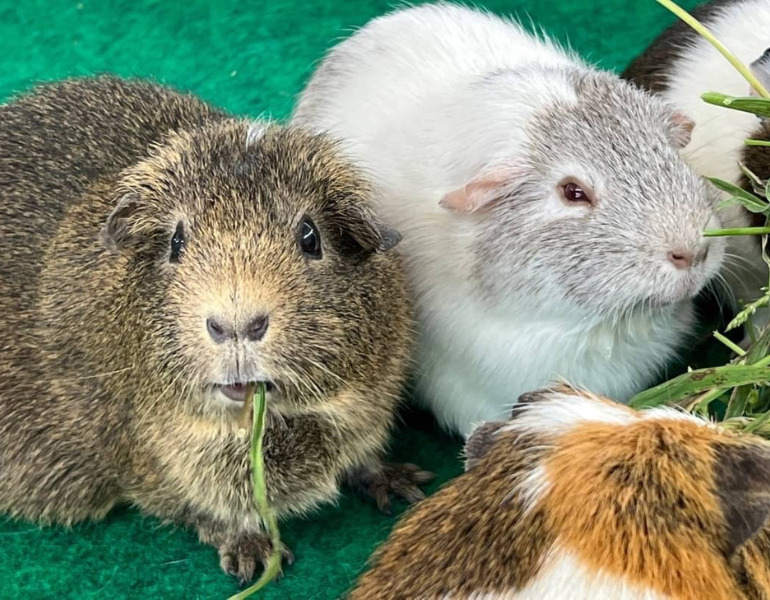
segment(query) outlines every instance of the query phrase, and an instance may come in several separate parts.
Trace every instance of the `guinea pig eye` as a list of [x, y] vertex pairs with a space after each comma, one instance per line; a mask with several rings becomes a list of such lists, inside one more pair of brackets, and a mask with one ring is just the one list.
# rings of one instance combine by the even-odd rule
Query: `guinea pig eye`
[[321, 242], [320, 233], [318, 229], [311, 219], [305, 216], [300, 224], [298, 234], [298, 242], [301, 250], [309, 259], [321, 259]]
[[174, 263], [179, 262], [182, 253], [184, 252], [185, 240], [183, 224], [179, 222], [171, 239], [170, 248], [171, 246], [169, 261]]
[[571, 181], [561, 184], [561, 192], [564, 199], [569, 203], [586, 204], [590, 205], [594, 203], [586, 190], [579, 184]]

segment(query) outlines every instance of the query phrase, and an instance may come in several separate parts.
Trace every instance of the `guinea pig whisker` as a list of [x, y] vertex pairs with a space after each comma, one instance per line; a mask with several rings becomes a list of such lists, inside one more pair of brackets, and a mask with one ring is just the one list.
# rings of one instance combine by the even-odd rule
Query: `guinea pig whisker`
[[304, 359], [313, 366], [337, 381], [339, 384], [346, 385], [347, 383], [342, 377], [335, 373], [334, 373], [324, 365], [310, 358], [306, 357]]
[[180, 372], [176, 375], [165, 389], [161, 393], [150, 400], [143, 407], [143, 415], [146, 416], [150, 415], [154, 410], [157, 405], [161, 400], [178, 382], [181, 378], [185, 371], [180, 370]]
[[[310, 397], [315, 400], [324, 399], [320, 391], [317, 387], [313, 387], [307, 380], [308, 378], [304, 372], [298, 372], [289, 363], [284, 366], [288, 376], [287, 378], [288, 382], [301, 391], [303, 389], [309, 393]], [[293, 365], [300, 369], [299, 365]]]

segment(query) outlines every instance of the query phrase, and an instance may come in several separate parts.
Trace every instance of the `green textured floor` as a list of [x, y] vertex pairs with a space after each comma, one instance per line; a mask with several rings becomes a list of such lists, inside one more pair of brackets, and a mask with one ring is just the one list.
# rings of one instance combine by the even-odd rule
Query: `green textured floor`
[[[285, 118], [312, 65], [334, 41], [389, 8], [394, 3], [376, 0], [307, 1], [159, 0], [57, 2], [0, 0], [0, 99], [29, 86], [32, 82], [107, 71], [123, 75], [148, 76], [193, 92], [236, 113]], [[236, 591], [235, 582], [219, 571], [215, 549], [199, 545], [191, 532], [167, 528], [130, 510], [116, 511], [106, 522], [78, 527], [71, 531], [56, 529], [41, 530], [28, 523], [0, 522], [0, 598], [224, 598]], [[393, 521], [359, 499], [346, 495], [337, 507], [329, 507], [307, 521], [283, 523], [282, 533], [298, 559], [283, 580], [273, 585], [260, 597], [278, 599], [335, 599], [348, 588], [374, 547], [386, 537]], [[652, 0], [552, 0], [476, 1], [489, 9], [526, 16], [603, 67], [620, 69], [673, 19]], [[459, 471], [459, 443], [434, 431], [412, 429], [400, 431], [394, 444], [399, 458], [412, 460], [439, 473], [441, 482]], [[694, 0], [680, 0], [685, 7], [693, 8]]]

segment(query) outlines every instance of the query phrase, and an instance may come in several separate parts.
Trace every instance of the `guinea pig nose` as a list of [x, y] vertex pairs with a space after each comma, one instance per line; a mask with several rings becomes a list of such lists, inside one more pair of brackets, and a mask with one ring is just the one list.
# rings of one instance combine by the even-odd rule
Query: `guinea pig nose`
[[251, 341], [258, 341], [263, 338], [268, 328], [269, 320], [268, 315], [258, 315], [249, 322], [246, 328], [246, 338]]
[[667, 257], [670, 262], [678, 269], [688, 269], [693, 265], [694, 257], [693, 253], [691, 251], [682, 249], [676, 249], [668, 252]]
[[215, 317], [209, 317], [206, 322], [207, 330], [213, 341], [217, 343], [222, 343], [230, 339], [234, 338], [234, 329], [225, 324], [220, 320]]

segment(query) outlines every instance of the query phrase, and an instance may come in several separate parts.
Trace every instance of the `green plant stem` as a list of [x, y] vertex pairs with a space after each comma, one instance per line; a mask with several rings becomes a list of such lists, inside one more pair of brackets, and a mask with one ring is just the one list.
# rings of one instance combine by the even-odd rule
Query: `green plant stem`
[[736, 354], [741, 357], [746, 356], [746, 351], [742, 348], [733, 342], [728, 338], [719, 332], [714, 330], [713, 336]]
[[262, 520], [266, 525], [272, 545], [272, 553], [269, 558], [267, 566], [259, 579], [253, 585], [237, 594], [232, 596], [228, 600], [244, 600], [263, 588], [279, 574], [282, 564], [282, 544], [275, 514], [268, 502], [264, 471], [264, 461], [262, 452], [264, 433], [264, 421], [266, 408], [264, 383], [259, 383], [253, 393], [253, 421], [251, 441], [251, 461], [253, 473], [253, 493], [258, 512]]
[[770, 94], [764, 87], [747, 66], [734, 55], [720, 42], [714, 36], [710, 31], [686, 11], [670, 0], [657, 0], [657, 2], [673, 13], [707, 40], [715, 47], [762, 97], [770, 99]]
[[748, 146], [757, 146], [770, 147], [770, 141], [761, 140], [747, 139], [743, 142]]
[[746, 227], [744, 228], [733, 228], [709, 230], [703, 232], [704, 237], [719, 237], [726, 236], [749, 235], [765, 235], [770, 234], [770, 227]]

